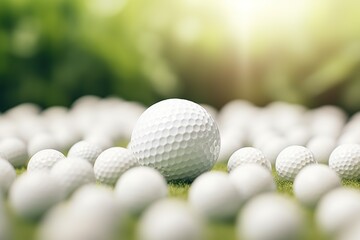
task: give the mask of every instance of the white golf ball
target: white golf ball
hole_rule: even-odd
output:
[[[56,150],[52,149],[45,149],[38,152],[30,158],[30,159],[27,166],[27,171],[32,172],[38,170],[50,170],[57,162],[62,160],[66,157],[60,152]]]
[[[336,142],[335,138],[327,137],[316,137],[312,139],[307,143],[307,148],[313,153],[315,158],[318,163],[327,164],[328,164],[329,158],[331,153],[336,147]]]
[[[3,201],[3,197],[1,191],[0,194],[0,239],[5,240],[10,240],[14,238],[11,238],[11,226],[8,220],[9,220],[7,213],[6,215],[5,207]]]
[[[271,171],[271,164],[269,160],[267,160],[263,153],[259,150],[255,148],[251,147],[244,147],[234,152],[231,156],[229,160],[228,165],[227,167],[229,172],[230,172],[237,167],[241,165],[250,163],[257,164],[258,164],[266,168],[270,171]]]
[[[58,183],[47,171],[36,171],[38,172],[25,173],[16,179],[11,188],[9,194],[9,201],[12,208],[16,214],[24,218],[30,219],[34,219],[39,217],[45,213],[48,209],[63,199],[64,196],[62,187]]]
[[[311,151],[303,146],[299,146],[293,145],[295,146],[290,146],[281,151],[276,160],[276,165],[275,163],[276,170],[280,177],[289,181],[293,181],[298,173],[299,173],[301,169],[310,164],[315,164],[317,163]]]
[[[263,167],[257,164],[245,164],[235,168],[229,175],[230,180],[236,188],[240,197],[242,202],[245,202],[252,198],[261,193],[268,192],[276,191],[276,185],[272,175],[270,171]]]
[[[167,199],[158,202],[151,206],[143,215],[140,220],[138,228],[138,236],[140,240],[196,240],[203,239],[203,236],[201,220],[192,212],[190,207],[186,203],[179,200],[171,199]]]
[[[28,154],[30,157],[32,156],[38,152],[45,149],[58,149],[59,147],[54,137],[49,134],[46,134],[42,133],[36,135],[32,138],[29,140],[27,148]]]
[[[358,190],[345,188],[339,188],[330,192],[323,197],[319,203],[315,213],[315,218],[318,225],[323,232],[329,236],[337,234],[348,226],[360,216],[360,193]]]
[[[0,195],[5,195],[7,194],[10,187],[14,181],[16,177],[16,172],[14,168],[7,160],[0,158]]]
[[[261,150],[269,161],[270,161],[272,165],[275,165],[277,157],[282,150],[289,146],[289,145],[288,141],[284,138],[280,137],[270,137],[272,138],[268,139],[266,143],[260,148]]]
[[[226,220],[231,219],[236,216],[242,202],[236,188],[233,184],[229,177],[226,173],[221,172],[212,171],[203,174],[197,178],[192,184],[189,190],[189,203],[194,209],[197,212],[205,218],[211,220]]]
[[[94,171],[96,179],[101,183],[109,185],[114,185],[122,174],[131,168],[138,165],[136,160],[133,154],[130,150],[120,147],[114,147],[109,149],[108,149],[101,153],[96,160],[94,166]]]
[[[356,240],[360,239],[360,217],[357,218],[357,219],[348,226],[344,228],[336,239],[339,240]]]
[[[169,180],[193,179],[202,173],[211,169],[216,162],[219,154],[220,146],[220,137],[218,128],[214,120],[206,110],[199,105],[190,101],[179,99],[168,99],[155,104],[148,108],[139,118],[133,130],[131,141],[131,148],[140,165],[153,167],[157,169]]]
[[[24,142],[17,138],[7,138],[0,141],[0,156],[7,160],[15,167],[20,167],[25,166],[28,160],[27,148]]]
[[[299,207],[289,198],[285,196],[273,193],[268,193],[266,194],[260,195],[246,204],[240,213],[237,222],[237,231],[238,239],[257,240],[286,240],[303,239],[304,225],[305,227],[303,213]]]
[[[46,215],[39,228],[38,239],[43,240],[61,240],[65,239],[72,240],[114,240],[118,231],[119,221],[116,203],[111,190],[101,187],[93,185],[87,185],[80,188],[73,196],[68,203],[58,205],[54,208]]]
[[[312,164],[303,168],[296,177],[294,182],[293,187],[294,194],[299,201],[303,204],[309,207],[314,207],[318,202],[325,194],[333,189],[341,186],[341,180],[335,171],[334,171],[325,165]]]
[[[96,163],[95,162],[95,161],[102,151],[101,148],[94,144],[86,141],[82,141],[75,143],[70,149],[67,155],[69,157],[83,158],[84,159],[88,161],[92,164]]]
[[[78,188],[83,185],[90,183],[95,183],[95,177],[93,169],[91,164],[86,160],[79,158],[67,158],[57,162],[53,167],[50,172],[53,177],[64,187],[66,195],[70,194]]]
[[[329,160],[329,167],[335,170],[340,177],[346,179],[360,179],[360,144],[342,144],[335,149],[331,154]]]
[[[126,212],[135,215],[140,213],[153,203],[158,200],[166,197],[168,192],[167,185],[165,178],[156,170],[151,168],[145,167],[136,167],[131,169],[126,172],[121,176],[116,184],[115,191],[115,195],[121,209]]]

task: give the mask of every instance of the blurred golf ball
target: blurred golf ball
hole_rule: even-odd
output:
[[[6,138],[0,141],[0,157],[2,157],[7,160],[15,167],[20,167],[25,166],[28,160],[27,148],[24,142],[21,140],[17,138]]]
[[[140,213],[153,203],[158,200],[166,197],[168,193],[167,184],[165,178],[156,170],[151,168],[145,167],[136,167],[131,169],[126,172],[121,176],[116,184],[115,189],[115,194],[118,203],[121,209],[125,212],[136,215]]]
[[[171,199],[167,199],[158,202],[151,206],[144,214],[141,218],[138,227],[138,236],[139,240],[196,240],[203,239],[202,227],[201,222],[197,216],[192,212],[190,207],[186,203],[179,200]]]
[[[269,193],[260,195],[246,204],[238,216],[237,225],[237,233],[238,239],[257,240],[298,240],[303,239],[303,232],[305,227],[303,214],[300,208],[288,197],[273,193]]]
[[[140,165],[153,167],[160,171],[168,180],[193,179],[202,173],[211,169],[216,162],[219,154],[220,146],[220,137],[218,128],[214,120],[206,110],[199,105],[188,100],[176,99],[169,99],[157,103],[148,108],[139,118],[133,130],[131,138],[131,148]]]
[[[63,199],[64,196],[62,186],[51,176],[49,172],[45,171],[37,171],[35,172],[22,174],[13,184],[10,190],[9,195],[9,201],[12,208],[16,214],[24,218],[29,219],[34,219],[39,217],[47,211],[51,207]]]
[[[239,209],[242,202],[236,188],[231,181],[229,177],[226,173],[213,171],[211,172],[205,173],[198,177],[192,184],[189,190],[189,196],[188,200],[190,205],[192,206],[194,210],[206,219],[213,220],[227,220],[231,219],[235,217]]]
[[[14,181],[16,177],[16,173],[14,168],[7,160],[0,158],[0,197],[7,194],[10,187]]]
[[[321,198],[325,194],[333,189],[341,186],[341,180],[335,171],[334,171],[325,165],[312,164],[303,168],[296,177],[293,186],[294,194],[299,201],[303,204],[309,207],[314,207],[318,202]]]
[[[65,194],[68,195],[75,191],[78,188],[83,185],[90,183],[95,183],[95,177],[94,172],[92,166],[88,161],[81,158],[67,158],[57,162],[53,167],[50,172],[53,177],[59,182],[61,186],[63,186],[65,190]]]
[[[262,166],[257,164],[244,164],[235,168],[229,175],[230,180],[236,188],[240,197],[241,202],[245,202],[252,198],[261,193],[268,192],[276,191],[276,186],[275,181],[273,178],[272,173]]]

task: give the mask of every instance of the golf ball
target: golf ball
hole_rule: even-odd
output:
[[[165,178],[156,170],[151,168],[145,167],[136,167],[129,170],[122,175],[119,179],[116,185],[115,190],[115,195],[119,204],[120,208],[125,212],[136,215],[144,211],[147,207],[153,203],[158,200],[166,197],[168,193],[167,184]]]
[[[298,205],[297,205],[289,198],[285,196],[273,193],[268,193],[260,195],[247,203],[239,214],[237,222],[237,233],[238,239],[257,240],[298,240],[303,239],[304,226],[304,217],[302,212]]]
[[[16,173],[14,168],[7,160],[0,158],[0,196],[2,195],[6,195],[10,187],[14,181],[16,177]]]
[[[94,169],[95,176],[97,180],[101,183],[109,185],[114,185],[122,174],[132,167],[137,166],[137,162],[131,151],[127,149],[120,147],[113,147],[106,150],[99,155],[95,162]]]
[[[166,199],[156,203],[149,208],[140,219],[138,230],[139,240],[196,240],[203,239],[202,226],[200,219],[192,212],[190,207],[186,203],[179,200],[171,199]]]
[[[271,165],[270,161],[266,159],[263,153],[259,150],[255,148],[251,147],[246,147],[238,150],[233,153],[230,158],[227,167],[229,172],[230,172],[237,167],[241,165],[250,163],[257,164],[258,164],[266,168],[270,171],[271,171]]]
[[[189,203],[193,208],[197,212],[202,216],[207,219],[212,220],[227,220],[231,219],[235,217],[239,209],[241,204],[240,197],[238,193],[236,188],[230,180],[229,176],[225,173],[221,172],[212,171],[203,174],[196,179],[191,186],[189,192]]]
[[[48,209],[63,199],[64,195],[61,187],[55,179],[51,176],[49,172],[45,171],[37,171],[35,172],[22,174],[13,184],[10,190],[9,195],[9,201],[12,208],[16,214],[24,218],[30,219],[34,219],[39,217],[45,213]]]
[[[0,156],[5,159],[9,161],[14,167],[21,167],[26,165],[28,159],[27,148],[24,142],[17,138],[7,138],[0,141]]]
[[[57,162],[62,160],[66,157],[60,152],[56,150],[52,149],[46,149],[38,152],[30,158],[30,159],[27,166],[27,171],[32,172],[32,171],[41,170],[50,170]]]
[[[41,133],[42,134],[37,134],[33,137],[32,137],[28,143],[27,150],[30,157],[37,153],[38,152],[45,149],[58,149],[58,145],[54,137],[49,134]]]
[[[335,170],[340,177],[346,179],[360,179],[360,144],[342,144],[335,149],[331,154],[329,160],[329,167]]]
[[[340,188],[333,190],[324,196],[320,201],[315,213],[315,219],[318,225],[323,232],[329,236],[336,234],[343,230],[348,226],[360,216],[360,193],[358,190],[346,188]]]
[[[70,148],[70,149],[67,156],[69,157],[73,157],[80,158],[84,159],[88,161],[92,164],[96,163],[95,162],[95,161],[102,151],[101,148],[94,144],[86,141],[81,141],[76,143]]]
[[[303,204],[309,207],[314,207],[318,202],[325,194],[333,189],[341,186],[341,181],[338,175],[332,169],[325,165],[312,164],[303,168],[296,177],[293,186],[294,194],[299,201]]]
[[[65,190],[65,194],[68,195],[75,191],[78,188],[83,185],[90,183],[95,183],[95,177],[93,169],[91,164],[86,160],[79,158],[67,158],[57,162],[53,167],[50,172],[53,177],[63,186]]]
[[[131,138],[131,148],[140,165],[153,167],[161,172],[168,180],[193,179],[202,173],[211,169],[216,162],[219,154],[220,146],[220,137],[217,125],[209,113],[199,105],[188,100],[176,99],[169,99],[157,103],[148,108],[139,118],[133,130]]]
[[[312,139],[307,143],[307,148],[312,151],[317,162],[320,163],[324,164],[328,164],[329,158],[331,153],[336,147],[336,142],[335,138],[329,137],[316,137]]]
[[[261,193],[268,192],[276,191],[276,185],[274,180],[270,171],[263,167],[257,164],[245,164],[235,168],[229,175],[230,180],[236,188],[240,197],[241,202],[245,202],[252,198]]]
[[[281,151],[276,160],[275,166],[277,172],[281,178],[291,181],[293,181],[302,168],[303,168],[307,165],[311,164],[315,164],[317,163],[311,151],[308,149],[302,146],[293,145],[288,147]]]

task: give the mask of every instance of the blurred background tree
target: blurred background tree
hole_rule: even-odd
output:
[[[360,18],[360,1],[342,1],[330,0],[289,2],[284,0],[271,1],[267,0],[187,0],[181,1],[151,0],[0,0],[0,111],[23,102],[33,102],[45,107],[52,105],[69,105],[77,98],[88,93],[101,96],[116,95],[129,100],[134,100],[149,104],[162,99],[172,97],[186,98],[220,107],[229,100],[236,98],[247,99],[259,105],[278,100],[300,103],[309,106],[335,104],[343,107],[350,112],[360,110]]]

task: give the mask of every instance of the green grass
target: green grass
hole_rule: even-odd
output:
[[[229,240],[236,239],[235,220],[225,222],[218,222],[208,223],[206,226],[206,240]],[[37,223],[23,220],[17,217],[11,212],[10,208],[7,209],[11,220],[11,224],[13,227],[12,231],[14,235],[14,240],[30,240],[34,239],[37,227]],[[324,236],[321,235],[315,225],[313,216],[314,212],[310,209],[304,209],[307,219],[308,230],[305,234],[304,239],[310,239],[325,240]],[[179,182],[175,183],[169,183],[168,189],[169,191],[169,196],[186,200],[188,196],[188,192],[190,184],[186,182]],[[131,217],[124,220],[123,225],[119,232],[121,232],[122,238],[128,240],[135,239],[135,232],[138,220],[134,217]],[[277,185],[278,192],[294,197],[293,196],[292,182],[281,180],[274,170],[273,174]],[[360,181],[343,180],[342,182],[344,186],[346,186],[360,189]],[[218,164],[212,169],[218,171],[226,171],[227,169],[226,164]],[[25,171],[25,167],[21,169],[17,169],[17,174],[21,174]]]

